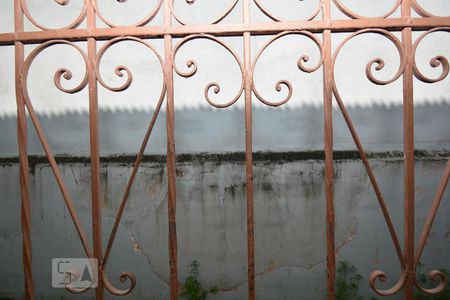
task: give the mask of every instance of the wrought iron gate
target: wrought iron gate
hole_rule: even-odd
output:
[[[103,16],[95,0],[86,0],[81,14],[66,27],[55,29],[46,28],[35,20],[28,9],[26,0],[14,0],[15,32],[0,34],[0,45],[15,45],[16,91],[17,96],[19,156],[20,160],[21,209],[23,240],[23,261],[27,299],[35,299],[32,268],[32,250],[30,228],[30,206],[28,169],[26,110],[28,112],[54,174],[87,256],[99,260],[99,284],[96,290],[96,299],[104,299],[104,289],[115,295],[126,295],[134,289],[136,279],[132,272],[125,272],[120,275],[121,282],[129,281],[128,289],[120,289],[113,286],[105,274],[108,260],[118,227],[125,208],[132,185],[158,114],[164,102],[166,106],[169,234],[170,280],[170,299],[178,299],[176,212],[174,116],[174,70],[179,76],[190,77],[196,73],[197,65],[193,59],[187,62],[188,72],[180,71],[174,64],[174,58],[184,43],[196,39],[208,39],[221,45],[233,55],[242,73],[242,83],[238,95],[228,103],[218,104],[209,97],[209,91],[220,93],[220,84],[212,82],[205,89],[205,98],[213,107],[222,108],[232,106],[243,93],[245,100],[247,228],[248,298],[255,299],[255,260],[254,237],[252,137],[252,99],[254,95],[266,105],[279,106],[291,99],[292,86],[289,81],[281,80],[276,85],[277,92],[286,87],[289,93],[283,101],[273,102],[266,100],[257,92],[253,79],[253,72],[259,57],[268,45],[285,35],[301,35],[313,41],[320,51],[321,57],[319,63],[313,67],[305,66],[310,58],[305,54],[298,59],[298,69],[308,73],[323,69],[324,136],[326,196],[327,284],[328,299],[335,299],[335,255],[333,190],[334,186],[332,100],[336,100],[349,129],[371,182],[380,206],[402,269],[400,278],[392,288],[384,290],[377,287],[377,281],[387,280],[383,271],[374,271],[370,277],[370,285],[379,296],[391,295],[405,289],[405,299],[412,299],[414,286],[429,294],[439,294],[447,284],[447,277],[437,270],[428,274],[438,283],[435,288],[427,289],[420,286],[416,277],[416,269],[450,176],[450,159],[447,163],[418,244],[414,243],[414,96],[413,77],[428,84],[446,79],[449,72],[449,62],[443,55],[432,58],[429,65],[434,68],[440,67],[442,71],[438,78],[429,78],[420,71],[416,63],[415,52],[424,37],[436,31],[450,32],[450,17],[438,17],[428,12],[415,0],[396,0],[388,12],[376,18],[369,18],[353,12],[340,0],[321,0],[313,14],[304,20],[288,21],[279,18],[265,8],[260,0],[231,0],[229,8],[209,24],[196,25],[184,22],[173,8],[173,0],[158,0],[153,10],[143,19],[131,26],[118,26]],[[402,247],[393,224],[375,175],[335,82],[334,67],[342,47],[353,37],[368,33],[374,33],[386,38],[397,48],[401,60],[397,73],[388,80],[380,80],[373,73],[384,68],[383,58],[374,58],[366,66],[367,77],[373,84],[386,85],[402,78],[403,86],[404,166],[405,171],[404,190],[404,242]],[[97,90],[98,83],[109,90],[119,92],[129,88],[133,76],[126,66],[116,67],[116,76],[127,76],[126,82],[118,87],[111,87],[102,80],[99,69],[103,54],[112,45],[127,40],[141,43],[155,53],[162,68],[165,82],[157,106],[146,133],[120,204],[106,250],[101,249],[100,169]],[[93,249],[91,249],[86,232],[80,222],[44,132],[35,111],[27,89],[27,76],[34,59],[45,49],[57,44],[66,44],[77,50],[83,56],[86,66],[86,76],[76,88],[68,89],[61,86],[61,79],[71,80],[71,70],[60,68],[55,75],[56,88],[67,93],[76,93],[88,86],[89,92],[90,141],[92,180],[92,207]],[[221,36],[241,36],[245,51],[241,57],[221,40]],[[252,59],[251,48],[251,35],[273,35],[270,40]],[[251,1],[274,22],[255,23],[250,20],[250,7]],[[239,24],[224,24],[220,22],[235,9],[242,9],[243,22]],[[330,37],[336,32],[351,33],[333,52]],[[145,39],[164,39],[165,52],[162,56]],[[146,26],[162,9],[165,23],[161,26]],[[332,19],[331,6],[336,6],[348,19]],[[24,17],[41,30],[31,32],[24,31]],[[36,48],[25,58],[24,44],[37,44]],[[87,53],[77,45],[76,41],[88,41]],[[97,17],[109,27],[101,29],[95,25]],[[425,31],[413,42],[412,31]],[[108,41],[98,51],[96,45],[98,40]],[[67,5],[70,0],[53,0],[61,5]],[[172,45],[175,37],[183,38],[178,44]],[[85,291],[66,287],[74,293],[81,293]],[[401,17],[392,17],[396,10],[401,12]],[[195,4],[195,0],[185,0],[189,4]],[[87,27],[79,27],[87,19]],[[393,32],[401,32],[400,40]],[[321,33],[322,39],[316,37]]]

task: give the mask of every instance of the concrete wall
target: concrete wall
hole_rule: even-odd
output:
[[[256,261],[258,299],[325,299],[325,203],[323,171],[324,163],[317,151],[323,148],[323,108],[311,107],[276,109],[254,108],[254,144],[256,153],[255,172]],[[200,262],[201,283],[206,287],[217,285],[222,291],[211,299],[244,299],[246,294],[246,264],[245,171],[242,154],[235,154],[244,149],[244,115],[241,109],[214,110],[206,108],[176,110],[176,150],[180,155],[177,166],[178,237],[180,278],[182,282],[188,272],[187,265],[194,259]],[[108,269],[111,278],[119,287],[118,276],[124,270],[133,271],[139,283],[128,299],[168,299],[167,216],[167,187],[165,167],[160,157],[149,156],[140,171],[121,224]],[[368,274],[377,269],[383,269],[390,277],[387,287],[398,277],[399,267],[381,212],[361,162],[352,153],[338,152],[336,167],[336,200],[338,260],[351,262],[363,277],[360,286],[362,296],[373,295],[367,283]],[[32,157],[31,180],[33,256],[37,295],[44,299],[77,298],[65,291],[51,288],[51,259],[55,257],[84,257],[81,246],[50,169],[42,156],[42,150],[31,123],[29,129],[29,150]],[[136,153],[152,111],[102,111],[100,116],[102,165],[102,193],[103,237],[106,244],[117,208]],[[383,151],[402,151],[402,106],[372,106],[349,109],[366,149],[375,154],[373,164],[400,237],[402,233],[403,189],[403,164],[398,154]],[[0,274],[0,297],[22,298],[23,277],[21,256],[20,203],[17,157],[16,118],[0,118],[2,138],[0,165],[0,184],[2,208],[0,212],[0,257],[3,270]],[[91,223],[88,115],[74,113],[57,116],[39,116],[55,153],[60,157],[62,172],[86,230],[90,233]],[[416,106],[416,147],[423,151],[416,166],[417,230],[419,234],[450,150],[450,105],[442,104]],[[450,195],[447,191],[423,258],[424,272],[434,268],[450,268],[450,261],[445,254],[450,252],[449,227]],[[165,154],[165,115],[162,111],[147,149],[146,155]],[[335,149],[352,151],[355,147],[339,112],[335,110]],[[81,297],[93,296],[91,292]]]
[[[324,299],[326,279],[324,161],[299,156],[260,154],[255,161],[255,224],[257,289],[258,299]],[[240,156],[236,157],[230,154],[221,156],[208,155],[186,158],[177,163],[177,214],[179,258],[179,270],[182,282],[188,273],[187,265],[193,260],[200,261],[200,279],[204,287],[217,286],[221,291],[210,299],[244,299],[246,294],[246,267],[245,168]],[[119,285],[117,276],[123,271],[132,271],[137,277],[137,289],[124,299],[168,299],[167,202],[167,183],[164,163],[146,161],[139,172],[118,232],[107,272],[113,282]],[[380,268],[390,276],[386,287],[392,285],[398,277],[399,267],[392,243],[368,178],[360,161],[349,159],[336,160],[335,185],[337,261],[351,261],[363,278],[360,285],[360,292],[367,300],[372,293],[366,280],[371,272]],[[37,297],[44,299],[77,299],[65,290],[51,288],[51,259],[55,257],[84,257],[81,245],[48,164],[38,162],[31,167],[30,192],[32,203],[32,231],[35,279]],[[2,193],[0,252],[2,267],[0,274],[0,297],[21,298],[23,282],[21,258],[20,201],[18,189],[18,168],[16,163],[0,165],[0,189]],[[397,158],[386,154],[372,162],[396,229],[402,240],[403,190],[403,163]],[[106,162],[101,166],[103,239],[106,243],[130,170],[130,162]],[[446,159],[426,156],[416,162],[416,237],[418,237],[445,164]],[[446,192],[422,260],[425,272],[435,267],[450,269],[450,261],[445,253],[450,253],[450,193]],[[82,222],[89,233],[91,228],[90,189],[90,170],[88,164],[74,160],[59,165]]]
[[[245,144],[244,110],[231,108],[220,110],[208,108],[185,109],[176,109],[175,116],[176,153],[215,153],[244,151]],[[308,106],[300,108],[267,108],[255,107],[253,111],[253,139],[255,151],[306,151],[323,149],[323,107]],[[403,150],[402,106],[375,105],[371,107],[357,107],[349,108],[350,114],[366,150],[371,151],[399,151]],[[126,155],[135,155],[139,148],[151,118],[153,111],[102,111],[99,116],[101,156]],[[89,156],[89,122],[87,114],[72,113],[58,116],[40,116],[40,120],[55,155]],[[415,145],[418,150],[441,150],[450,149],[450,104],[443,103],[423,105],[415,108]],[[1,138],[0,157],[17,157],[16,118],[0,118]],[[166,154],[166,135],[165,112],[160,112],[145,154]],[[334,109],[334,141],[336,150],[352,150],[356,149],[352,138],[340,112]],[[42,147],[36,135],[33,125],[29,121],[29,155],[44,155]]]

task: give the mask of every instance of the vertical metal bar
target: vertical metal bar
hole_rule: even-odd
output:
[[[331,52],[331,31],[326,29],[323,33],[324,66],[323,77],[324,117],[324,141],[325,163],[325,183],[326,205],[326,227],[327,249],[327,300],[335,300],[335,277],[336,269],[335,246],[335,227],[334,204],[334,177],[333,154],[333,132],[332,109],[332,101],[333,97],[332,90],[333,78]],[[331,18],[330,0],[324,0],[323,5],[323,20],[330,22]]]
[[[414,169],[414,113],[413,90],[413,61],[412,32],[411,27],[407,27],[402,30],[402,39],[406,65],[403,76],[403,119],[404,153],[404,254],[406,266],[405,299],[413,299],[415,270],[414,261]],[[405,0],[402,2],[401,13],[402,17],[411,18],[411,0]]]
[[[101,221],[101,202],[100,179],[100,166],[98,112],[98,104],[97,81],[95,69],[96,52],[96,40],[93,38],[88,38],[88,69],[89,91],[89,114],[90,136],[91,175],[92,213],[93,250],[94,257],[100,262],[102,261],[102,244]],[[87,26],[90,31],[96,28],[96,17],[92,1],[88,0],[86,2],[87,16]],[[101,280],[99,280],[95,293],[96,293],[96,299],[104,299],[104,288]],[[101,267],[99,262],[98,267],[98,278],[102,278],[101,273]]]
[[[177,260],[177,244],[176,221],[176,203],[175,148],[174,125],[174,97],[173,74],[173,57],[172,36],[168,34],[164,35],[165,49],[165,76],[167,91],[166,120],[167,138],[167,162],[168,184],[168,208],[169,230],[169,255],[170,277],[170,300],[178,300],[178,283]],[[167,31],[171,26],[171,0],[165,0],[164,21],[164,25]]]
[[[245,82],[245,125],[246,135],[245,133],[246,145],[245,155],[246,161],[246,190],[247,212],[247,248],[248,280],[248,299],[253,300],[256,298],[255,289],[255,261],[254,238],[254,214],[253,191],[253,164],[252,141],[252,87],[251,52],[251,36],[249,30],[244,33],[244,54],[245,74],[244,78]],[[250,25],[250,0],[244,0],[243,9],[244,25]]]
[[[24,61],[24,45],[20,42],[15,42],[15,78],[17,110],[17,131],[19,154],[20,190],[21,194],[21,223],[23,239],[22,249],[23,253],[23,262],[25,285],[25,299],[35,299],[32,269],[32,252],[31,229],[31,211],[29,195],[29,169],[27,149],[27,122],[25,106],[23,99],[20,82],[20,77]],[[19,0],[14,0],[14,24],[15,32],[23,32],[24,28],[23,23],[23,13]]]

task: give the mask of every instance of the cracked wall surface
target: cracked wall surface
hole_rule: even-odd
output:
[[[326,290],[325,204],[323,171],[325,163],[320,159],[265,160],[261,154],[254,167],[255,201],[256,282],[259,299],[324,299]],[[220,156],[205,156],[200,160],[177,162],[177,225],[180,281],[183,281],[189,270],[187,266],[194,259],[200,263],[200,281],[204,287],[218,286],[220,292],[210,299],[244,299],[246,294],[246,266],[245,169],[243,162],[220,160]],[[121,272],[131,270],[137,277],[137,287],[126,299],[168,299],[168,277],[167,179],[164,162],[146,160],[140,169],[116,238],[107,269],[108,277],[118,286],[122,286],[118,279]],[[372,271],[380,269],[388,274],[387,287],[398,279],[399,268],[393,246],[367,175],[361,162],[354,159],[337,160],[335,169],[336,183],[335,192],[337,261],[351,261],[363,278],[359,287],[363,295],[373,295],[366,280]],[[82,248],[49,166],[41,162],[34,164],[30,180],[30,191],[32,206],[33,269],[35,273],[37,295],[46,299],[78,299],[66,291],[51,288],[51,258],[56,257],[83,257]],[[4,271],[0,273],[0,297],[20,298],[23,292],[15,287],[23,285],[21,254],[20,205],[17,164],[4,162],[0,167],[0,188],[3,192],[1,209],[0,254]],[[372,163],[399,236],[402,240],[403,188],[403,163],[399,158],[374,155]],[[118,206],[131,169],[131,163],[117,161],[102,164],[102,191],[103,241],[106,245]],[[443,157],[427,156],[416,161],[416,236],[419,235],[446,161]],[[450,253],[450,193],[446,192],[423,257],[424,271],[434,268],[450,268],[450,259],[444,253]],[[81,221],[90,235],[91,229],[90,168],[88,163],[67,161],[59,164]]]

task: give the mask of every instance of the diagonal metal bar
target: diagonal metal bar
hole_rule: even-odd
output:
[[[55,159],[52,151],[41,125],[33,106],[28,97],[24,95],[24,88],[25,88],[23,74],[21,74],[21,87],[20,91],[22,100],[27,109],[34,126],[37,135],[40,141],[45,153],[56,180],[59,188],[61,192],[67,208],[75,226],[75,228],[80,238],[85,253],[88,258],[93,258],[92,252],[89,244],[86,232],[83,227],[77,214],[71,198]]]
[[[394,227],[382,193],[374,173],[358,135],[348,112],[338,92],[337,92],[335,84],[333,84],[333,93],[349,130],[353,139],[370,180],[376,196],[380,206],[395,248],[400,264],[404,269],[405,263],[402,250],[396,231]]]
[[[392,287],[387,289],[381,289],[376,287],[376,280],[386,281],[387,275],[381,271],[373,271],[369,278],[369,283],[374,291],[378,294],[384,296],[389,296],[398,293],[404,286],[406,282],[406,261],[390,216],[380,189],[375,176],[358,135],[355,129],[336,86],[336,81],[333,75],[333,90],[336,100],[346,122],[367,172],[381,209],[397,254],[402,270],[400,277]],[[363,29],[351,34],[339,45],[334,54],[333,59],[333,73],[337,57],[344,46],[347,42],[357,36],[369,33],[378,34],[385,37],[393,43],[397,49],[400,57],[400,63],[397,73],[391,78],[381,80],[375,77],[371,69],[375,64],[375,70],[381,70],[385,65],[384,60],[380,57],[372,59],[366,66],[366,77],[373,83],[379,85],[387,85],[397,80],[403,75],[405,67],[405,57],[403,47],[399,39],[389,32],[383,29]]]
[[[118,209],[108,242],[103,258],[101,265],[104,266],[106,265],[109,257],[121,219],[125,210],[126,205],[136,176],[141,163],[144,156],[144,152],[148,144],[150,137],[158,116],[164,100],[164,94],[160,98],[158,102],[149,124],[139,151],[134,163],[131,174],[129,178],[123,195]]]
[[[415,261],[414,265],[416,268],[419,262],[428,238],[430,233],[431,228],[435,219],[436,215],[442,200],[444,193],[446,190],[450,177],[450,158],[447,162],[446,167],[442,176],[435,196],[432,203],[432,206],[427,216],[423,230],[421,234],[417,248],[415,253]]]

